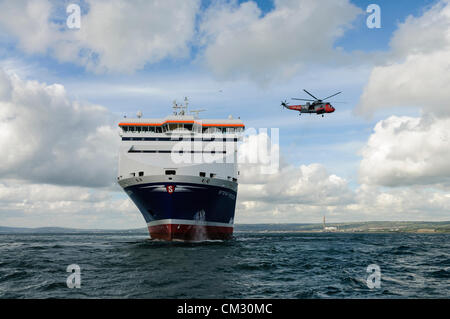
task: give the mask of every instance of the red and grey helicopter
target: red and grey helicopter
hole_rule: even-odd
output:
[[[316,100],[297,98],[290,98],[293,100],[309,101],[304,105],[289,105],[286,100],[281,102],[281,106],[288,109],[298,111],[300,116],[303,113],[308,113],[312,114],[313,113],[324,116],[325,113],[333,113],[336,109],[328,102],[324,102],[324,100],[329,99],[343,92],[339,92],[322,99],[319,99],[306,90],[304,89],[306,93]]]

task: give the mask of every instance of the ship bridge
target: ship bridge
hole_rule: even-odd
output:
[[[229,133],[242,132],[245,127],[242,121],[239,119],[227,118],[229,119],[200,119],[196,118],[192,115],[172,115],[164,118],[141,118],[127,119],[120,122],[119,125],[122,129],[123,132],[138,133],[142,132],[161,133],[170,133],[174,131],[178,132],[183,131],[198,133]]]
[[[143,118],[139,111],[136,118],[125,118],[118,124],[121,129],[120,134],[122,142],[120,148],[118,181],[128,180],[135,183],[135,177],[146,177],[145,180],[157,178],[168,175],[206,177],[228,181],[236,182],[239,174],[237,170],[237,153],[238,145],[245,127],[241,119],[230,116],[225,119],[199,119],[197,115],[188,114],[183,110],[162,118]],[[181,108],[174,102],[174,109]]]
[[[184,132],[201,133],[233,133],[242,132],[245,128],[243,123],[239,118],[235,119],[230,115],[228,119],[198,119],[198,113],[206,110],[191,110],[192,115],[187,114],[188,112],[188,100],[186,96],[185,101],[185,105],[178,105],[175,100],[172,106],[174,110],[173,114],[162,119],[160,118],[142,118],[142,112],[137,112],[137,118],[124,120],[118,124],[122,128],[122,132],[137,133],[143,132],[158,133],[172,133],[176,131],[178,133]]]

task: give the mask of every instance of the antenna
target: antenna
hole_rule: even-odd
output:
[[[203,109],[199,109],[201,110],[190,110],[189,112],[194,114],[194,117],[197,118],[198,118],[199,113],[207,110]]]
[[[186,111],[187,113],[188,103],[188,99],[186,96],[184,99],[185,105],[183,106],[184,105],[179,105],[180,110],[181,109],[179,113],[179,115],[185,115]]]
[[[177,115],[177,109],[181,109],[182,107],[183,106],[179,106],[176,101],[176,100],[173,101],[173,105],[172,107],[174,110],[174,115]],[[181,112],[180,113],[181,115]]]
[[[143,116],[142,111],[139,110],[139,112],[138,110],[136,114],[138,118],[141,118]]]

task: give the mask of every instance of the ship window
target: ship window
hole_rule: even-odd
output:
[[[165,173],[167,175],[176,175],[176,171],[174,170],[166,170]]]
[[[150,126],[149,128],[148,126],[148,131],[150,132],[154,132],[155,131],[155,127]]]
[[[162,132],[162,128],[160,127],[155,127],[156,134],[157,133],[161,133]]]
[[[221,132],[223,131],[219,128],[215,127],[207,127],[209,128],[204,128],[203,131],[205,133],[212,133]]]
[[[186,124],[184,125],[185,129],[192,131],[193,125],[194,124]]]
[[[237,182],[237,179],[235,178],[231,179],[234,181],[232,182]]]
[[[142,171],[140,171],[139,174],[139,176],[144,176],[144,172]]]
[[[128,126],[123,126],[122,128],[124,132],[127,132],[128,130]]]
[[[200,172],[199,175],[201,177],[205,177],[206,175],[206,173],[204,172]]]
[[[210,173],[210,177],[213,178],[217,175],[213,173]]]
[[[142,129],[142,131],[147,132],[148,132],[148,127],[146,126],[145,125]]]
[[[133,172],[129,174],[132,176],[135,176],[135,173]]]

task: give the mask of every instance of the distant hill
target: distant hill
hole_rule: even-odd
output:
[[[0,226],[0,233],[101,233],[128,232],[132,233],[147,232],[149,231],[145,228],[136,229],[120,230],[95,229],[81,229],[58,227],[48,227],[32,228],[14,227],[10,227]]]
[[[425,233],[450,233],[450,221],[436,222],[418,222],[402,221],[398,222],[386,221],[370,221],[368,222],[326,223],[326,227],[336,227],[336,232],[402,232]],[[319,232],[323,231],[323,223],[305,223],[303,224],[235,224],[235,232],[276,232],[280,231],[287,232]],[[144,233],[148,233],[147,228],[130,229],[124,230],[92,229],[80,229],[57,227],[26,228],[22,227],[8,227],[0,226],[0,233],[79,233]]]
[[[370,221],[368,222],[331,223],[326,223],[326,227],[336,227],[338,232],[403,232],[426,233],[450,233],[450,221],[436,222],[432,222],[390,221]],[[257,224],[235,225],[235,231],[287,231],[310,232],[316,232],[323,231],[323,223],[315,223],[313,224]]]

